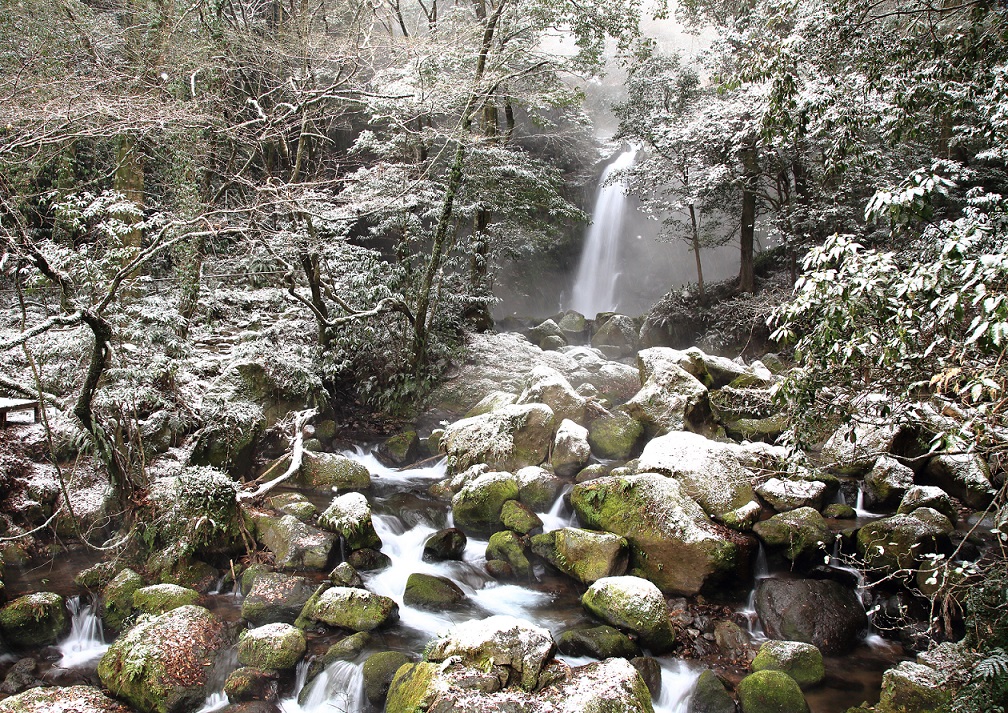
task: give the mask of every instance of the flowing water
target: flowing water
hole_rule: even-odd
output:
[[[62,658],[55,664],[61,668],[77,668],[96,663],[110,646],[105,641],[101,619],[96,613],[94,603],[83,603],[80,596],[73,596],[66,601],[71,618],[71,631],[69,636],[57,646]]]
[[[609,182],[614,173],[625,170],[632,165],[636,155],[636,148],[628,148],[607,166],[600,179],[598,192],[571,297],[570,308],[592,318],[599,312],[608,311],[616,309],[615,290],[616,282],[619,275],[619,245],[623,230],[623,220],[627,199],[627,185],[621,181]]]

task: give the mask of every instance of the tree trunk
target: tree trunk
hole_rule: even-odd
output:
[[[122,135],[119,140],[117,155],[117,165],[113,180],[113,189],[120,192],[128,199],[142,210],[144,206],[144,170],[139,148],[135,139],[127,135]],[[141,247],[142,235],[141,230],[135,229],[128,232],[123,239],[123,245],[129,247]],[[132,216],[123,214],[120,218],[129,225],[138,221]]]
[[[698,225],[694,205],[690,202],[689,211],[691,220],[692,236],[692,247],[695,257],[698,285],[699,298],[703,299],[705,295],[705,291],[700,250],[701,250],[699,236]]]
[[[744,171],[744,178],[740,236],[740,258],[739,291],[753,293],[755,289],[754,268],[754,234],[756,214],[756,183],[758,176],[758,168],[756,151],[755,147],[748,147],[742,153],[742,159]]]
[[[178,264],[180,291],[178,311],[182,321],[179,334],[183,340],[187,338],[191,321],[196,312],[199,300],[201,275],[204,257],[204,242],[201,234],[197,234],[184,240],[175,254]]]

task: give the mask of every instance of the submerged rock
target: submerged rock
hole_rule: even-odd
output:
[[[457,472],[477,463],[485,463],[495,470],[512,472],[523,467],[538,465],[546,460],[553,438],[556,419],[551,407],[542,404],[533,404],[508,406],[480,416],[460,420],[447,427],[441,441],[441,446],[447,455],[450,469]]]
[[[702,506],[707,514],[733,527],[747,527],[755,521],[760,511],[752,486],[755,474],[741,463],[731,445],[715,442],[694,433],[676,432],[655,438],[647,443],[640,457],[638,468],[640,472],[656,472],[675,478],[682,486],[686,494]]]
[[[813,644],[826,654],[843,654],[854,648],[860,641],[869,624],[863,605],[854,590],[832,580],[795,580],[768,578],[757,583],[755,602],[757,613],[768,636],[775,639],[798,641]]]
[[[14,646],[27,648],[44,646],[56,642],[68,625],[65,608],[65,602],[61,596],[52,592],[40,592],[20,597],[4,605],[0,611],[0,637]]]
[[[662,653],[671,649],[675,639],[665,598],[656,585],[642,578],[631,576],[601,578],[590,586],[582,598],[582,604],[590,613],[609,624],[638,635],[642,644],[656,653]]]
[[[791,677],[803,688],[816,685],[824,679],[825,673],[822,654],[814,645],[805,642],[768,640],[760,648],[752,663],[752,671],[771,670],[782,671]]]
[[[607,476],[576,485],[571,494],[571,501],[581,523],[591,529],[608,531],[625,537],[630,546],[629,572],[654,582],[664,592],[690,596],[731,576],[748,562],[748,553],[729,531],[714,524],[674,479],[652,473],[618,478]]]
[[[82,685],[65,687],[39,687],[0,701],[0,713],[54,713],[61,710],[70,713],[131,713],[129,708],[107,696],[97,687]]]
[[[611,533],[586,530],[569,527],[533,536],[531,540],[531,550],[557,569],[585,584],[590,584],[604,577],[617,576],[625,573],[629,559],[629,545],[625,538]]]
[[[112,644],[100,661],[97,670],[102,683],[114,694],[145,713],[181,713],[199,706],[210,692],[210,675],[218,656],[227,643],[224,634],[224,625],[209,611],[199,606],[187,605],[158,616],[142,618]]]

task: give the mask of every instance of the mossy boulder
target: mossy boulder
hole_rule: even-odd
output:
[[[132,598],[133,608],[144,614],[160,614],[187,605],[198,604],[201,595],[195,590],[173,584],[162,583],[140,588],[134,591]]]
[[[712,522],[697,503],[690,498],[677,480],[652,473],[617,478],[603,477],[575,485],[571,494],[571,501],[580,522],[588,529],[606,531],[625,537],[630,547],[629,572],[652,581],[664,592],[690,596],[737,574],[749,561],[748,547],[740,537]]]
[[[953,524],[958,521],[959,515],[956,504],[946,492],[937,486],[929,486],[915,485],[907,489],[902,498],[897,509],[897,514],[909,514],[921,507],[929,507],[945,515]]]
[[[274,554],[276,566],[282,569],[309,569],[322,570],[326,568],[336,542],[336,535],[311,526],[290,515],[285,515],[279,518],[266,515],[258,515],[254,520],[256,539]]]
[[[884,672],[879,704],[876,709],[880,713],[939,713],[947,711],[952,698],[952,691],[944,684],[948,672],[941,672],[922,664],[903,660],[898,665]]]
[[[462,560],[467,542],[466,535],[457,528],[445,528],[434,533],[425,541],[422,558],[426,561]]]
[[[912,469],[902,464],[890,456],[881,456],[876,460],[874,465],[864,478],[864,490],[866,504],[872,507],[890,507],[899,503],[905,494],[914,484],[914,473]]]
[[[326,665],[338,660],[351,661],[358,657],[368,646],[371,642],[372,634],[366,632],[357,632],[341,639],[329,647],[323,657],[323,663]]]
[[[669,610],[662,592],[653,583],[636,576],[619,576],[600,579],[591,585],[582,597],[582,604],[587,611],[606,623],[637,635],[642,644],[656,653],[663,653],[670,650],[676,639],[671,624]]]
[[[273,496],[267,499],[267,505],[272,508],[284,514],[291,515],[302,521],[308,521],[318,513],[317,509],[303,493],[293,492],[285,492]]]
[[[553,441],[556,419],[552,409],[545,404],[533,403],[511,405],[480,416],[460,420],[447,427],[441,441],[441,447],[447,455],[450,469],[454,472],[459,472],[476,463],[485,463],[495,470],[512,472],[526,466],[538,465],[545,461]]]
[[[518,395],[513,393],[501,391],[493,391],[480,400],[480,401],[465,413],[465,418],[469,418],[486,414],[501,408],[512,405],[517,401]]]
[[[758,582],[755,594],[755,608],[766,633],[771,638],[809,643],[828,654],[844,654],[853,649],[861,640],[868,628],[869,622],[862,603],[853,589],[833,580],[791,579],[766,578]]]
[[[155,617],[143,617],[112,644],[99,663],[97,671],[103,685],[115,695],[144,713],[181,713],[201,706],[212,686],[211,674],[218,656],[227,644],[223,623],[207,610],[199,606],[187,605]]]
[[[414,460],[419,446],[419,437],[415,430],[408,430],[390,437],[381,443],[377,450],[378,457],[385,463],[395,467],[401,466]]]
[[[486,671],[506,685],[516,685],[527,691],[534,691],[540,682],[540,677],[553,657],[556,647],[549,631],[512,617],[504,616],[495,616],[482,620],[471,620],[448,629],[444,636],[430,643],[424,658],[431,663],[441,663],[451,658],[459,663]]]
[[[808,713],[808,705],[798,684],[784,672],[772,670],[763,670],[748,675],[738,684],[737,691],[741,713]]]
[[[756,521],[760,511],[752,486],[755,474],[740,461],[731,445],[710,440],[694,433],[677,432],[651,439],[644,448],[639,460],[638,471],[658,473],[672,477],[680,483],[687,494],[700,505],[709,516],[731,525],[746,528]]]
[[[811,507],[803,507],[779,514],[755,525],[753,529],[757,536],[771,549],[782,550],[788,559],[795,562],[809,563],[816,559],[821,563],[824,556],[828,553],[832,538],[828,525],[820,513]]]
[[[924,555],[949,549],[949,536],[955,528],[949,519],[934,509],[925,507],[915,509],[911,514],[899,514],[877,520],[862,527],[857,533],[857,548],[865,563],[866,568],[876,577],[892,574],[902,571],[914,572]]]
[[[831,503],[824,508],[822,512],[823,516],[827,518],[838,519],[855,519],[857,516],[855,509],[844,503]]]
[[[604,625],[595,627],[568,630],[562,633],[557,641],[560,652],[570,656],[587,656],[599,659],[618,657],[629,659],[640,656],[641,652],[639,647],[625,634],[614,627]]]
[[[253,402],[236,400],[230,401],[225,414],[222,410],[216,414],[218,417],[199,431],[189,461],[193,466],[206,466],[223,470],[235,475],[246,472],[251,466],[257,442],[263,433],[266,426],[266,418],[261,407]]]
[[[407,605],[430,609],[439,610],[456,606],[467,599],[464,593],[454,582],[446,578],[422,573],[413,573],[408,578],[403,597],[403,603]]]
[[[938,486],[973,509],[983,509],[992,501],[996,490],[991,483],[991,473],[986,461],[974,452],[961,454],[941,454],[930,459],[924,469],[924,477],[930,482]]]
[[[307,487],[327,491],[334,489],[343,490],[362,490],[371,487],[371,476],[366,466],[341,454],[329,453],[305,453],[296,482]]]
[[[500,531],[490,537],[486,551],[486,559],[506,562],[510,567],[514,575],[520,579],[529,579],[532,575],[532,567],[525,551],[525,544],[522,538],[512,531]]]
[[[567,419],[577,423],[583,422],[587,400],[575,391],[568,380],[557,370],[545,365],[538,365],[532,369],[528,377],[528,384],[517,399],[516,404],[544,404],[550,408],[557,423]]]
[[[550,460],[551,465],[558,476],[569,477],[577,473],[589,462],[591,455],[591,449],[587,439],[588,435],[588,430],[574,421],[565,418],[557,429]]]
[[[791,677],[803,688],[813,686],[821,682],[825,675],[823,657],[818,648],[808,643],[791,641],[767,640],[760,648],[751,665],[752,671],[771,670],[782,671]]]
[[[356,631],[370,631],[388,623],[398,620],[398,606],[392,599],[357,588],[331,587],[324,592],[315,601],[308,615],[313,620],[322,622],[331,626]]]
[[[379,707],[384,706],[391,683],[400,667],[412,661],[411,656],[398,651],[386,651],[373,654],[366,659],[363,666],[363,674],[365,694],[372,705]]]
[[[634,453],[644,433],[643,426],[635,419],[620,409],[606,413],[592,420],[588,425],[588,442],[593,453],[600,458],[623,460],[630,458]]]
[[[687,713],[736,713],[737,709],[735,701],[728,692],[720,678],[712,670],[704,670],[698,678],[687,707]]]
[[[335,497],[328,508],[319,516],[318,523],[320,527],[340,535],[345,542],[348,551],[364,548],[380,549],[383,543],[374,529],[370,505],[364,495],[358,492],[352,492]]]
[[[804,508],[811,508],[818,511],[822,509],[828,490],[827,486],[824,482],[816,480],[784,479],[774,477],[756,487],[755,492],[777,512],[782,512]]]
[[[384,569],[392,565],[391,558],[379,551],[369,548],[361,548],[350,553],[347,557],[347,562],[358,571],[374,571]]]
[[[272,701],[277,699],[279,675],[277,671],[260,669],[246,666],[242,666],[230,673],[224,684],[224,691],[231,704],[249,701]]]
[[[528,534],[543,527],[543,521],[525,505],[515,500],[507,500],[502,507],[500,519],[502,524],[508,529],[522,535]]]
[[[359,573],[347,562],[340,562],[329,574],[329,580],[334,586],[353,587],[363,587],[363,580]]]
[[[519,496],[519,486],[516,476],[510,472],[496,471],[482,474],[466,484],[452,499],[452,512],[455,526],[467,531],[479,533],[491,533],[502,529],[501,514],[504,503],[509,500],[517,500]]]
[[[591,342],[592,346],[599,349],[617,358],[633,354],[638,349],[638,329],[633,319],[625,315],[615,314],[604,321],[592,337]]]
[[[635,396],[624,404],[623,409],[626,413],[643,425],[648,435],[660,435],[702,425],[708,421],[710,414],[708,389],[703,384],[677,364],[668,352],[674,351],[659,347],[639,351],[637,358],[641,388]]]
[[[531,550],[552,566],[583,583],[590,584],[602,578],[623,575],[626,571],[629,560],[629,544],[625,538],[615,534],[568,527],[531,537]]]
[[[275,622],[294,623],[304,607],[316,590],[316,584],[302,577],[284,573],[262,572],[254,577],[249,590],[242,602],[241,612],[242,618],[256,626]]]
[[[0,635],[5,642],[17,647],[38,647],[55,643],[67,627],[68,622],[66,614],[65,602],[61,596],[52,592],[39,592],[17,598],[0,608]]]
[[[563,481],[549,471],[539,466],[529,466],[519,470],[515,473],[519,487],[519,501],[535,512],[543,512],[548,510],[556,500],[560,493],[563,486]]]
[[[104,694],[99,688],[85,685],[75,685],[66,687],[44,687],[34,688],[0,701],[0,713],[54,713],[58,712],[77,713],[131,713],[128,707]]]
[[[283,623],[273,623],[244,631],[240,636],[237,653],[239,664],[261,669],[285,670],[293,668],[303,656],[306,650],[306,640],[301,630],[289,624]]]
[[[114,631],[119,631],[133,612],[133,593],[144,586],[143,578],[131,569],[127,568],[118,573],[101,591],[101,606],[100,615],[105,626]]]

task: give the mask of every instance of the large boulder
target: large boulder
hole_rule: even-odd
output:
[[[803,642],[775,640],[771,639],[763,643],[751,665],[753,671],[770,670],[782,671],[791,677],[803,688],[816,685],[821,682],[825,675],[822,653],[814,645]]]
[[[983,509],[992,501],[996,491],[990,481],[991,474],[987,463],[978,455],[971,453],[961,454],[941,454],[930,459],[924,469],[924,477],[973,509]]]
[[[331,626],[360,632],[373,630],[385,624],[398,620],[398,605],[390,598],[357,588],[331,587],[314,600],[307,615],[312,620],[319,621]]]
[[[588,441],[588,430],[573,421],[564,419],[557,430],[550,461],[556,474],[560,476],[569,477],[574,475],[587,465],[591,456],[591,448]]]
[[[949,671],[941,672],[922,664],[909,661],[903,661],[884,672],[879,704],[876,709],[881,713],[939,713],[947,710],[952,698],[952,690],[946,683]]]
[[[362,670],[365,694],[373,706],[383,707],[386,700],[390,685],[400,667],[411,662],[410,656],[398,651],[385,651],[375,653],[368,657],[364,663]]]
[[[434,641],[428,646],[425,657],[428,662],[440,663],[452,658],[460,663],[487,671],[499,681],[501,686],[516,685],[528,692],[534,690],[540,682],[540,677],[556,651],[556,646],[548,630],[532,625],[527,622],[508,616],[494,616],[483,620],[471,620],[453,627],[441,638]]]
[[[541,365],[534,367],[529,376],[529,384],[518,397],[516,404],[545,404],[551,408],[557,421],[568,420],[581,423],[584,419],[587,400],[575,391],[566,378],[555,369]]]
[[[675,640],[668,607],[661,591],[653,583],[636,576],[618,576],[600,579],[591,585],[582,597],[582,604],[586,610],[606,623],[637,635],[642,644],[657,654],[670,650]]]
[[[547,512],[555,502],[563,487],[563,481],[555,475],[542,467],[531,466],[520,469],[516,473],[519,488],[519,501],[535,512]]]
[[[306,642],[303,632],[290,624],[274,623],[247,630],[240,637],[237,653],[239,663],[246,666],[267,670],[283,670],[295,667],[306,651]]]
[[[592,337],[591,342],[593,347],[614,358],[618,358],[630,355],[637,351],[638,343],[638,329],[633,319],[625,315],[615,314],[608,318],[598,329]]]
[[[881,455],[892,452],[901,431],[900,427],[885,418],[871,418],[862,416],[855,423],[842,425],[830,437],[823,446],[821,453],[823,462],[829,464],[831,470],[845,474],[857,475],[868,472]]]
[[[710,411],[707,389],[703,384],[676,364],[667,354],[670,350],[660,347],[643,350],[637,355],[641,387],[637,394],[624,405],[626,412],[642,424],[649,434],[656,435],[682,430],[688,427],[698,428],[708,419]]]
[[[953,523],[958,522],[959,516],[956,504],[946,492],[937,486],[928,486],[914,485],[904,493],[897,509],[897,514],[909,514],[921,507],[929,507],[943,514]]]
[[[854,648],[860,641],[869,624],[863,605],[853,590],[833,580],[787,579],[768,578],[759,581],[756,588],[755,604],[757,613],[768,636],[772,638],[804,642],[814,645],[826,654],[843,654]]]
[[[199,603],[201,595],[193,589],[169,583],[163,583],[139,588],[132,595],[134,609],[141,613],[148,614],[160,614],[180,607]]]
[[[593,453],[601,458],[625,460],[631,457],[643,435],[644,429],[638,421],[622,410],[618,409],[605,413],[592,420],[588,425],[588,442]]]
[[[452,499],[452,511],[454,524],[463,530],[481,533],[491,533],[502,529],[501,513],[504,503],[509,500],[517,500],[519,496],[519,484],[516,476],[510,472],[496,471],[482,474],[464,486]]]
[[[495,561],[507,563],[511,573],[516,577],[522,579],[530,579],[533,573],[532,566],[525,551],[525,540],[512,531],[502,531],[493,534],[489,539],[486,551],[486,560],[490,562]]]
[[[882,456],[877,459],[871,470],[864,478],[864,490],[866,504],[872,507],[883,507],[897,505],[908,490],[914,486],[914,473],[912,469],[900,463],[890,456]]]
[[[467,543],[467,536],[457,528],[445,528],[430,535],[425,542],[422,557],[424,561],[462,560]]]
[[[775,670],[763,670],[748,675],[738,684],[737,691],[741,713],[806,713],[810,710],[798,684],[788,674]]]
[[[461,471],[476,463],[485,463],[495,470],[512,472],[526,466],[538,465],[546,460],[553,440],[556,418],[551,408],[543,404],[516,404],[479,416],[463,419],[448,426],[441,440],[441,446],[448,456],[449,466],[453,471]]]
[[[787,414],[781,411],[779,405],[775,403],[771,390],[767,388],[726,386],[711,393],[710,398],[712,412],[728,433],[740,438],[774,440],[787,427]]]
[[[55,643],[68,625],[64,600],[60,595],[52,592],[39,592],[20,597],[4,605],[0,612],[0,637],[8,643],[18,647],[38,647]]]
[[[302,522],[292,515],[277,517],[260,514],[253,518],[256,540],[273,553],[277,567],[283,569],[325,569],[336,542],[335,535]]]
[[[302,464],[295,482],[307,487],[328,491],[335,489],[342,490],[358,490],[370,488],[371,476],[366,466],[341,454],[304,452]]]
[[[252,581],[251,587],[242,602],[241,617],[256,626],[276,622],[294,623],[317,588],[316,584],[302,577],[283,573],[263,572],[256,575]]]
[[[559,570],[585,584],[590,584],[604,577],[618,576],[625,573],[629,560],[629,546],[626,538],[607,532],[598,532],[568,527],[531,537],[531,551]]]
[[[689,701],[686,713],[737,713],[736,703],[726,689],[723,683],[713,671],[706,670],[701,673],[696,682],[693,693]]]
[[[760,511],[752,486],[755,474],[740,462],[732,446],[710,440],[694,433],[676,432],[655,438],[648,442],[640,456],[638,468],[639,472],[656,472],[675,478],[689,496],[703,507],[707,514],[733,527],[743,527],[753,524]]]
[[[32,689],[0,701],[0,713],[131,713],[129,708],[104,694],[99,688],[85,685],[76,685],[65,687],[41,687]]]
[[[713,523],[704,512],[686,493],[678,480],[651,473],[624,477],[605,476],[579,484],[572,489],[571,501],[580,521],[586,528],[611,532],[625,537],[630,545],[629,572],[652,581],[664,592],[691,596],[748,568],[749,553],[744,540],[728,530]]]
[[[328,508],[319,516],[318,523],[320,527],[340,535],[346,543],[347,551],[365,548],[380,549],[383,543],[374,529],[370,505],[364,495],[358,492],[352,492],[335,497]]]
[[[466,595],[453,581],[443,577],[421,573],[413,573],[408,577],[403,596],[403,603],[408,606],[412,606],[436,610],[443,610],[457,605],[466,600]]]
[[[828,525],[820,513],[811,507],[803,507],[798,509],[778,514],[754,525],[754,532],[770,549],[783,549],[788,560],[808,563],[815,559],[819,559],[821,565],[823,557],[827,554],[832,538]]]
[[[199,606],[187,605],[155,617],[144,617],[114,642],[99,662],[97,671],[103,685],[115,695],[144,713],[180,713],[200,707],[213,685],[211,676],[218,657],[227,645],[224,624],[207,610]]]
[[[114,631],[119,631],[133,612],[133,593],[144,585],[142,577],[131,569],[125,568],[103,587],[101,591],[101,598],[100,615],[105,626]]]
[[[782,479],[774,477],[756,487],[756,493],[776,511],[781,512],[808,507],[817,510],[822,510],[827,492],[827,484],[817,480],[806,480]]]
[[[955,528],[948,518],[932,508],[921,507],[908,514],[899,514],[877,520],[861,528],[857,535],[857,548],[865,563],[866,568],[876,576],[883,576],[903,570],[911,573],[916,570],[924,555],[949,549],[949,536]]]

